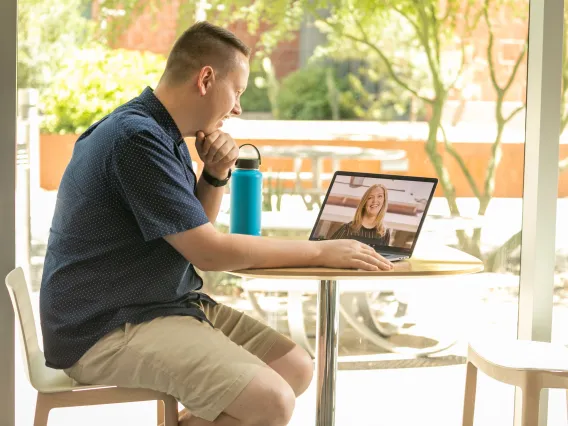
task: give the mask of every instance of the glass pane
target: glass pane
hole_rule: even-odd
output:
[[[254,49],[247,91],[242,96],[243,115],[228,120],[223,128],[241,143],[250,142],[261,148],[264,182],[263,233],[270,237],[308,239],[334,171],[338,170],[439,178],[437,189],[426,213],[427,198],[392,183],[384,221],[395,246],[406,247],[417,238],[417,250],[427,251],[442,243],[481,258],[486,270],[478,275],[369,282],[367,291],[342,293],[336,425],[416,425],[432,417],[439,426],[460,424],[468,338],[476,336],[516,336],[523,180],[528,0],[481,2],[466,0],[429,1],[345,2],[346,6],[320,8],[324,2],[298,1],[292,9],[282,2],[266,10],[266,25],[254,26],[262,1],[232,2],[217,0],[194,2],[168,2],[127,0],[84,3],[78,0],[20,0],[20,101],[19,134],[20,161],[18,195],[20,228],[30,230],[19,237],[20,260],[27,268],[36,315],[44,256],[60,180],[77,138],[87,127],[149,86],[156,86],[175,37],[197,16],[227,26]],[[290,294],[286,282],[244,282],[225,273],[202,272],[206,291],[217,299],[260,320],[310,349],[315,347],[316,305],[315,285],[306,285],[302,294]],[[57,410],[52,415],[53,424],[100,424],[104,419],[141,424],[153,423],[155,404],[142,404]],[[514,389],[479,375],[475,425],[512,425]],[[290,425],[301,426],[314,422],[316,382],[299,399]],[[34,394],[20,369],[18,379],[18,424],[30,424]],[[228,187],[216,226],[221,232],[228,232],[230,191]],[[203,168],[191,137],[186,140],[198,176]],[[349,220],[346,213],[326,223],[329,232]],[[333,201],[353,214],[357,199]],[[416,356],[438,346],[442,348],[428,356]],[[426,216],[419,235],[416,228],[424,212]],[[366,182],[354,179],[350,187],[359,188]],[[45,26],[32,25],[42,17]]]
[[[568,46],[566,36],[566,26],[568,22],[568,6],[565,2],[563,53],[562,91],[561,106],[561,132],[559,152],[559,182],[557,208],[555,276],[554,282],[552,342],[566,345],[568,341],[565,331],[566,318],[568,314],[568,248],[567,231],[565,218],[568,210],[568,135],[567,127],[568,121],[568,112],[566,105],[568,98],[568,67],[566,63],[566,54]],[[566,392],[561,390],[550,390],[550,397],[549,416],[558,419],[558,423],[566,422]]]

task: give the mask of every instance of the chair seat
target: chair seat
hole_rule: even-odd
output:
[[[33,385],[36,390],[43,393],[53,393],[69,391],[99,388],[107,387],[108,386],[94,385],[77,385],[75,381],[69,377],[61,370],[52,369],[47,367],[42,370],[40,374],[36,375]]]
[[[470,342],[469,349],[488,362],[502,368],[514,370],[527,370],[551,372],[568,374],[568,348],[560,344],[534,341],[520,340],[494,340],[490,339],[482,342]]]

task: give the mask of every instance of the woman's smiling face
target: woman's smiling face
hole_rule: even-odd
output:
[[[372,190],[367,201],[365,205],[365,210],[368,215],[373,216],[377,216],[381,210],[383,206],[384,202],[384,194],[383,189],[378,187]]]

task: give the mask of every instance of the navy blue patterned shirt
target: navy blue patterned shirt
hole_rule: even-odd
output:
[[[208,320],[195,302],[201,299],[215,303],[198,291],[203,282],[190,263],[161,237],[181,232],[206,224],[208,219],[196,195],[196,177],[192,169],[189,152],[173,119],[149,87],[140,96],[121,106],[88,129],[76,142],[71,160],[64,173],[59,189],[48,244],[40,293],[40,315],[47,366],[54,368],[69,368],[104,335],[127,322],[138,323],[169,315],[189,315]]]

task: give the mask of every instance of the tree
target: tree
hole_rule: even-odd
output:
[[[92,24],[85,18],[86,4],[85,0],[19,0],[18,5],[18,65],[17,84],[19,88],[43,88],[51,80],[63,58],[69,53],[70,49],[87,41],[92,33]]]
[[[568,124],[568,112],[567,108],[568,98],[568,28],[568,7],[565,7],[564,14],[563,43],[562,72],[561,112],[560,135],[562,135]],[[522,231],[519,231],[508,239],[504,244],[489,255],[486,262],[489,268],[494,269],[498,267],[506,256],[515,251],[520,247],[522,238]],[[558,165],[560,174],[568,170],[568,157],[560,160]]]

